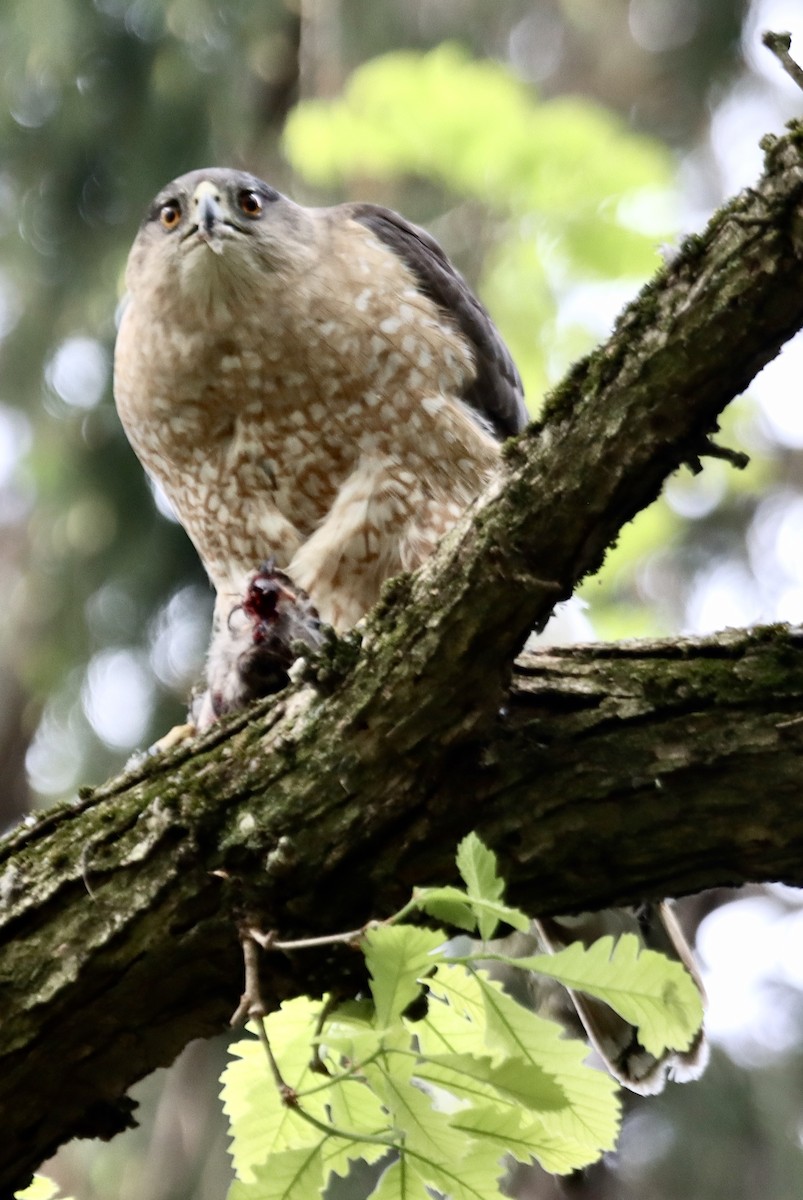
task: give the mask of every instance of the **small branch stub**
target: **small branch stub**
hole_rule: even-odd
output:
[[[765,31],[762,37],[762,43],[776,56],[786,72],[802,91],[803,89],[803,69],[790,54],[791,40],[791,34],[787,32],[781,32]]]
[[[230,1020],[230,1025],[235,1028],[247,1019],[252,1021],[267,1058],[273,1079],[285,1105],[296,1108],[297,1104],[297,1097],[294,1089],[287,1085],[282,1076],[268,1037],[265,1022],[267,1008],[262,997],[259,978],[258,946],[250,932],[242,930],[240,935],[244,964],[244,991],[237,1009]]]
[[[260,1020],[267,1012],[261,993],[259,979],[258,952],[257,944],[249,931],[241,931],[240,940],[243,952],[244,968],[244,990],[237,1008],[230,1020],[231,1027],[238,1027],[249,1019]]]

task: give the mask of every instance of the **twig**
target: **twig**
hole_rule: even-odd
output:
[[[292,940],[277,940],[275,932],[270,930],[267,934],[255,928],[249,928],[246,935],[265,950],[275,950],[286,952],[335,945],[346,945],[356,949],[369,930],[392,925],[405,919],[410,913],[421,908],[420,899],[415,895],[399,910],[387,918],[370,920],[363,926],[358,929],[332,934]],[[723,452],[724,457],[736,452]]]
[[[230,1020],[230,1026],[235,1027],[240,1025],[250,1018],[264,1017],[266,1010],[261,995],[259,981],[257,943],[250,930],[241,932],[240,937],[244,962],[244,989],[237,1008]]]
[[[748,466],[750,461],[749,454],[719,445],[710,438],[705,438],[699,445],[697,453],[689,456],[686,460],[686,464],[694,475],[701,474],[702,468],[701,457],[715,458],[729,462],[734,468],[742,470]]]
[[[274,931],[265,934],[257,929],[249,928],[247,932],[250,939],[266,950],[289,951],[341,944],[357,947],[365,932],[366,927],[346,932],[300,939],[283,941],[277,940]]]
[[[276,950],[286,952],[336,945],[346,945],[356,949],[369,930],[390,926],[406,919],[409,914],[421,909],[421,900],[416,891],[410,900],[398,911],[386,918],[369,920],[365,925],[358,929],[332,934],[292,940],[278,940],[275,931],[263,932],[250,926],[244,934],[265,951]],[[730,458],[738,452],[722,451],[717,456]],[[716,447],[710,453],[719,452],[720,448]]]
[[[803,70],[790,54],[791,36],[790,32],[781,32],[765,31],[762,36],[762,43],[777,57],[783,68],[793,81],[803,90]]]
[[[750,458],[746,453],[722,446],[707,438],[700,453],[706,457],[717,458],[728,462],[737,469],[742,470],[749,466]]]
[[[328,1137],[336,1137],[357,1144],[361,1143],[378,1145],[400,1151],[401,1147],[392,1127],[384,1134],[371,1134],[344,1129],[327,1123],[317,1118],[298,1105],[294,1105],[295,1110],[299,1117]]]
[[[776,723],[776,730],[800,729],[803,724],[803,717],[796,717],[791,719],[782,721]]]
[[[294,1089],[285,1083],[272,1050],[265,1026],[266,1007],[262,998],[259,980],[258,946],[250,931],[242,930],[240,934],[244,963],[244,990],[237,1009],[230,1020],[232,1026],[239,1025],[247,1018],[253,1020],[260,1041],[265,1051],[273,1078],[284,1104],[290,1107],[297,1107],[297,1097]]]
[[[298,1099],[296,1091],[284,1081],[277,1062],[272,1050],[265,1025],[264,1012],[253,1018],[256,1027],[259,1039],[265,1051],[273,1078],[283,1103],[288,1107],[298,1109]]]
[[[318,1119],[300,1105],[297,1091],[285,1082],[272,1049],[265,1025],[266,1008],[260,990],[258,966],[258,944],[250,930],[242,930],[240,934],[244,963],[244,991],[237,1009],[230,1021],[232,1025],[241,1023],[246,1017],[252,1020],[266,1055],[273,1080],[278,1090],[283,1104],[298,1114],[301,1118],[328,1137],[335,1137],[357,1143],[361,1142],[385,1146],[389,1149],[398,1148],[391,1127],[386,1133],[372,1134],[341,1129]],[[318,1037],[332,1005],[330,1000],[323,1006],[316,1028],[316,1037]],[[331,1086],[334,1081],[330,1078],[325,1086]],[[324,1066],[323,1071],[329,1075]]]
[[[330,1072],[321,1056],[320,1038],[326,1021],[329,1016],[339,1004],[339,1000],[332,995],[328,995],[321,1007],[315,1029],[312,1056],[310,1062],[310,1068],[314,1073],[330,1076]]]

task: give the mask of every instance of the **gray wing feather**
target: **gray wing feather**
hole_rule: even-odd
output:
[[[346,206],[352,218],[366,226],[401,258],[416,277],[424,293],[451,316],[458,328],[472,345],[477,375],[461,399],[502,439],[515,435],[523,429],[529,419],[524,403],[521,379],[509,352],[486,310],[434,238],[424,230],[408,222],[394,211],[374,205],[358,203]]]

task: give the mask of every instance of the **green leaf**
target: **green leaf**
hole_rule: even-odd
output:
[[[472,1152],[458,1162],[445,1160],[439,1164],[427,1164],[426,1172],[419,1164],[415,1165],[427,1179],[431,1179],[433,1187],[451,1200],[492,1200],[497,1197],[502,1200],[504,1196],[500,1187],[500,1181],[505,1171],[499,1146],[490,1141],[474,1140]]]
[[[500,904],[505,888],[504,880],[498,875],[496,855],[481,840],[475,832],[470,832],[458,846],[456,861],[460,873],[466,884],[468,895],[477,913],[480,937],[485,941],[492,937],[499,921],[504,920],[515,928],[525,931],[529,928],[531,922],[525,914]]]
[[[373,1136],[379,1136],[390,1133],[388,1115],[375,1094],[365,1083],[355,1079],[339,1081],[328,1094],[332,1125],[338,1130]],[[353,1161],[360,1160],[369,1163],[377,1161],[389,1152],[388,1146],[355,1138],[351,1140],[338,1136],[332,1136],[323,1149],[324,1178],[327,1183],[331,1172],[345,1177]]]
[[[230,1045],[229,1051],[234,1057],[221,1075],[223,1108],[228,1117],[232,1138],[230,1150],[238,1178],[247,1181],[255,1179],[255,1170],[276,1152],[318,1145],[322,1135],[294,1109],[284,1104],[270,1071],[265,1052],[259,1041],[249,1038]],[[311,1070],[312,1044],[321,1004],[301,996],[284,1004],[266,1019],[266,1027],[285,1082],[299,1092],[321,1082],[321,1076]],[[327,1091],[321,1090],[304,1099],[304,1108],[320,1120],[327,1120]]]
[[[431,1099],[420,1089],[373,1064],[365,1070],[372,1085],[392,1114],[394,1123],[399,1133],[406,1163],[426,1184],[446,1194],[453,1200],[485,1200],[498,1194],[497,1179],[501,1173],[500,1152],[497,1146],[482,1146],[452,1124],[449,1116],[433,1107]]]
[[[517,960],[517,965],[556,979],[569,988],[584,992],[605,1002],[627,1021],[637,1027],[639,1040],[649,1053],[659,1057],[666,1048],[683,1050],[689,1047],[702,1022],[703,1012],[700,992],[686,969],[659,952],[644,948],[635,934],[625,932],[615,943],[611,935],[600,938],[587,948],[577,942],[554,954],[539,955]]]
[[[420,1088],[377,1063],[366,1066],[366,1075],[373,1091],[377,1094],[390,1113],[394,1127],[403,1139],[405,1151],[415,1150],[418,1155],[437,1160],[442,1156],[459,1157],[467,1147],[465,1136],[458,1131],[452,1130],[445,1115],[434,1110],[430,1099]]]
[[[526,914],[497,900],[471,895],[456,887],[445,886],[415,889],[414,899],[417,906],[434,917],[469,931],[478,928],[483,941],[492,937],[499,922],[504,922],[521,931],[527,931],[531,925],[531,920]]]
[[[371,976],[371,989],[376,1009],[376,1022],[379,1029],[386,1029],[399,1019],[405,1008],[419,995],[421,988],[419,980],[435,966],[432,953],[448,939],[443,931],[434,931],[406,925],[397,925],[371,929],[366,934],[364,940],[366,962]]]
[[[468,895],[473,899],[500,900],[504,893],[505,883],[498,873],[496,855],[482,841],[476,833],[472,831],[459,844],[456,855],[456,865],[466,885]]]
[[[433,887],[416,889],[413,900],[417,906],[431,915],[452,925],[470,931],[477,928],[482,939],[486,941],[492,937],[499,923],[504,922],[521,931],[529,929],[531,922],[529,917],[519,910],[502,903],[505,885],[497,870],[497,860],[495,854],[487,848],[476,833],[472,832],[463,839],[457,849],[456,862],[466,886],[466,890],[451,886]]]
[[[319,1045],[337,1053],[351,1063],[357,1065],[376,1054],[386,1043],[384,1031],[376,1029],[376,1015],[373,1003],[369,999],[359,1001],[349,1001],[339,1005],[329,1017],[321,1034],[315,1039]]]
[[[378,1185],[370,1195],[370,1200],[432,1200],[431,1195],[419,1174],[411,1168],[406,1156],[402,1156],[388,1167],[381,1176]]]
[[[352,1051],[356,1040],[375,1054],[381,1049],[378,1034],[367,1022],[373,1007],[355,1001],[339,1010],[318,1039],[315,1035],[321,1005],[302,998],[288,1003],[266,1019],[266,1027],[284,1080],[300,1099],[298,1107],[285,1105],[273,1079],[262,1043],[251,1039],[236,1044],[231,1050],[238,1058],[227,1067],[222,1076],[224,1107],[229,1116],[232,1138],[231,1151],[238,1177],[249,1190],[241,1197],[284,1196],[276,1187],[287,1188],[287,1197],[294,1197],[310,1186],[312,1169],[325,1186],[331,1174],[346,1175],[353,1160],[375,1161],[386,1153],[389,1145],[369,1140],[390,1134],[388,1114],[362,1079],[337,1074],[339,1060],[332,1060],[328,1044],[339,1042]],[[317,1040],[333,1074],[329,1079],[311,1069],[312,1047]],[[333,1131],[329,1134],[305,1118],[305,1113]],[[398,1025],[406,1049],[410,1044],[410,1035]],[[303,1169],[298,1183],[294,1172]],[[274,1174],[275,1163],[281,1168]]]
[[[251,1180],[237,1180],[232,1184],[227,1195],[227,1200],[310,1200],[322,1188],[323,1176],[319,1145],[312,1147],[271,1153],[269,1164],[254,1169]],[[319,1143],[325,1140],[318,1134]]]
[[[463,968],[440,964],[434,977],[428,981],[429,991],[428,1015],[416,1025],[416,1034],[422,1055],[435,1056],[446,1053],[480,1055],[487,1051],[484,1026],[485,1016],[482,992],[474,974]]]
[[[460,1112],[453,1119],[453,1124],[471,1136],[497,1146],[500,1153],[509,1154],[519,1161],[527,1164],[537,1159],[545,1169],[554,1173],[565,1173],[573,1169],[565,1152],[565,1139],[548,1129],[545,1122],[537,1116],[514,1108],[501,1108],[496,1105],[474,1107]]]
[[[471,932],[477,928],[477,917],[472,905],[468,903],[465,891],[454,886],[415,888],[412,900],[418,908],[445,924]]]
[[[15,1200],[52,1200],[61,1193],[59,1187],[53,1180],[41,1175],[35,1175],[31,1183],[23,1190],[15,1193]]]
[[[430,984],[430,1009],[436,1014],[435,999],[449,1001],[448,1033],[442,1037],[434,1027],[424,1028],[421,1033],[422,1050],[432,1055],[435,1046],[445,1049],[444,1042],[459,1052],[472,1047],[471,1037],[465,1034],[461,1038],[457,1022],[460,1015],[467,1030],[482,1031],[494,1063],[499,1065],[512,1059],[548,1074],[565,1093],[567,1105],[553,1110],[541,1110],[546,1136],[545,1147],[552,1147],[553,1157],[541,1159],[548,1170],[563,1173],[589,1164],[614,1146],[619,1126],[619,1104],[616,1097],[617,1085],[609,1076],[584,1064],[589,1051],[586,1043],[565,1037],[561,1027],[534,1014],[503,992],[500,985],[483,971],[441,966]]]
[[[532,1111],[554,1110],[564,1107],[567,1102],[565,1092],[554,1079],[538,1066],[514,1059],[508,1059],[495,1066],[487,1055],[445,1054],[421,1060],[414,1072],[415,1077],[445,1090],[457,1097],[476,1103],[490,1100],[519,1110],[523,1107]]]

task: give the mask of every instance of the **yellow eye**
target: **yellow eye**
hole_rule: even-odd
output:
[[[181,209],[178,200],[170,200],[161,206],[159,216],[160,222],[163,228],[168,231],[172,230],[177,227],[181,219]]]
[[[249,217],[256,218],[262,214],[263,208],[263,203],[261,198],[257,192],[249,189],[245,189],[238,194],[238,203],[242,212]]]

